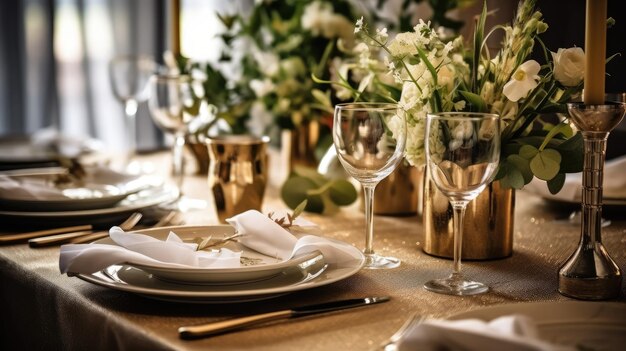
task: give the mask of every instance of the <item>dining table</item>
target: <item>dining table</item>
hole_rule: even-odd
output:
[[[450,272],[451,260],[428,255],[423,251],[424,233],[421,215],[375,216],[374,246],[377,252],[398,257],[402,262],[398,268],[387,270],[361,270],[352,276],[327,285],[298,291],[259,301],[220,303],[193,303],[162,301],[127,292],[108,289],[59,272],[59,246],[32,248],[25,242],[0,246],[0,350],[232,350],[377,350],[414,314],[424,318],[444,319],[459,313],[508,304],[573,301],[558,292],[558,269],[578,245],[581,228],[567,217],[581,205],[556,203],[519,189],[515,201],[513,255],[501,259],[463,262],[463,270],[469,276],[487,284],[491,289],[485,294],[464,297],[438,294],[423,289],[425,281],[444,276]],[[180,339],[178,332],[179,327],[342,299],[388,295],[391,301],[370,306],[275,322],[226,334],[192,340]],[[320,235],[347,243],[358,248],[364,248],[364,213],[359,201],[330,214],[303,213],[303,217],[319,226]],[[184,213],[185,225],[219,225],[206,175],[187,173],[183,190],[187,196],[207,200],[207,208]],[[623,207],[606,208],[605,215],[611,224],[603,228],[603,242],[622,271],[626,268],[626,214]],[[262,212],[286,210],[280,195],[280,186],[286,174],[275,159],[270,168],[270,179],[265,193]],[[137,158],[167,177],[169,173],[169,153],[157,153]],[[626,303],[623,282],[620,296],[611,302]]]

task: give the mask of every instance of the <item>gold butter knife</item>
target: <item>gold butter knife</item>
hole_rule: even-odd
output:
[[[210,336],[229,332],[271,321],[283,319],[295,318],[346,309],[376,304],[389,301],[391,297],[385,296],[380,297],[370,297],[342,300],[304,306],[291,309],[272,312],[220,321],[201,325],[189,326],[183,326],[178,329],[179,336],[184,339],[192,339]]]

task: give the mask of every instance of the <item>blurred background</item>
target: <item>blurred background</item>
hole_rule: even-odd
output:
[[[12,0],[0,2],[0,137],[31,134],[43,128],[52,128],[66,135],[99,138],[109,150],[125,149],[123,105],[113,96],[107,65],[112,57],[127,54],[142,54],[163,64],[163,52],[172,46],[172,0]],[[246,16],[254,5],[254,0],[180,0],[180,48],[182,54],[194,60],[212,62],[219,68],[224,42],[220,35],[226,29],[215,13]],[[538,6],[550,27],[542,36],[548,48],[584,46],[585,0],[558,1],[538,0]],[[610,0],[608,13],[616,20],[616,25],[607,32],[607,55],[622,53],[607,65],[606,92],[626,92],[626,47],[623,40],[626,35],[626,17],[618,8],[620,1]],[[146,104],[140,104],[137,116],[137,146],[139,151],[163,147],[163,136],[151,120]],[[480,12],[482,1],[463,1],[447,15],[464,23],[460,31],[467,39],[473,28],[473,17]],[[490,9],[498,10],[488,20],[486,27],[511,20],[518,0],[487,1]],[[408,8],[412,20],[432,17],[434,1],[423,0]],[[392,12],[402,0],[380,1],[369,1]],[[488,45],[496,47],[500,38],[494,37]],[[354,0],[355,6],[364,6],[361,1]]]

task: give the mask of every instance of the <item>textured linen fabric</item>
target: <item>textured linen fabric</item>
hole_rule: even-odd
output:
[[[347,279],[325,286],[293,293],[263,301],[227,304],[194,304],[165,302],[93,285],[77,278],[59,274],[58,268],[59,247],[32,249],[25,244],[0,246],[0,349],[125,350],[242,350],[374,350],[397,331],[412,314],[417,313],[426,318],[444,318],[458,313],[501,304],[537,301],[565,301],[572,300],[557,293],[559,265],[574,251],[580,236],[579,225],[567,222],[567,217],[572,210],[579,209],[579,205],[550,205],[540,198],[520,190],[516,197],[514,252],[510,258],[490,261],[463,261],[463,271],[467,276],[487,284],[492,289],[484,295],[465,297],[441,295],[426,291],[421,287],[427,280],[448,275],[452,261],[429,256],[422,251],[423,231],[420,217],[375,217],[374,247],[377,252],[396,256],[402,260],[401,267],[391,270],[364,270]],[[197,324],[235,316],[266,312],[336,299],[389,294],[391,302],[312,317],[306,317],[210,338],[191,341],[179,340],[177,333],[178,326]],[[364,245],[364,216],[357,203],[335,215],[324,216],[305,213],[306,218],[318,224],[320,234],[352,244],[361,249]],[[603,231],[603,242],[622,270],[626,269],[626,217],[623,207],[606,207],[605,214],[613,223]],[[211,199],[205,177],[190,177],[186,178],[185,191],[189,196]],[[263,210],[267,212],[285,209],[279,198],[279,180],[268,188]],[[217,224],[217,218],[211,206],[205,210],[187,214],[188,224]],[[160,155],[156,160],[166,164],[168,155]],[[617,301],[626,302],[622,285],[622,294]]]

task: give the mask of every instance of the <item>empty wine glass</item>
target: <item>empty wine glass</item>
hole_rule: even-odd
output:
[[[123,103],[126,117],[126,123],[127,139],[129,153],[128,157],[131,158],[136,149],[136,116],[139,103],[146,101],[149,96],[148,82],[150,78],[157,70],[157,65],[152,59],[142,56],[120,56],[112,59],[109,63],[109,74],[113,92],[116,98]]]
[[[453,271],[450,277],[428,281],[424,286],[427,290],[439,293],[454,295],[472,295],[486,292],[490,288],[482,283],[464,279],[461,273],[461,255],[464,215],[467,204],[479,195],[495,176],[498,166],[500,150],[500,131],[499,116],[495,114],[464,112],[446,112],[446,113],[427,114],[425,145],[427,164],[431,177],[439,190],[448,198],[453,209],[454,255]]]
[[[333,139],[339,160],[348,173],[362,184],[365,196],[366,238],[366,247],[364,251],[366,259],[365,268],[375,269],[392,268],[400,266],[400,260],[394,257],[385,257],[376,254],[373,249],[373,203],[374,191],[377,184],[394,170],[403,157],[406,138],[406,121],[403,113],[396,104],[384,103],[346,103],[336,105],[334,116]]]
[[[184,159],[183,154],[186,136],[189,131],[189,126],[199,119],[203,118],[209,109],[202,93],[196,93],[197,88],[201,88],[201,82],[197,81],[186,75],[157,74],[152,76],[150,83],[150,95],[148,103],[153,120],[158,127],[167,133],[173,134],[174,142],[172,150],[173,170],[173,176],[180,195],[177,205],[179,210],[185,211],[191,208],[204,208],[206,204],[202,201],[189,199],[182,196],[182,187],[184,179]]]

